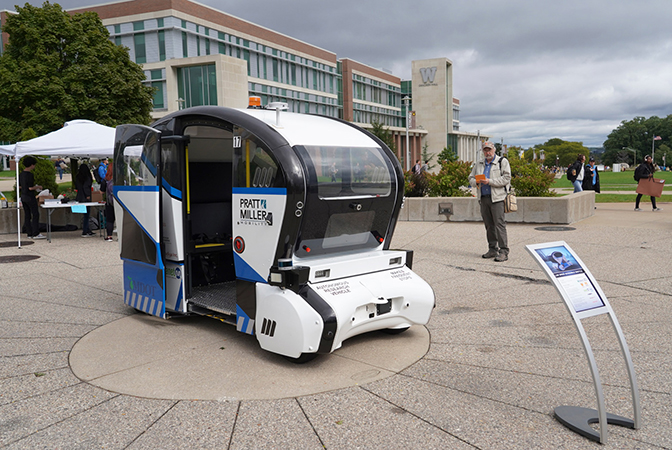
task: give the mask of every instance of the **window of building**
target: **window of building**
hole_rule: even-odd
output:
[[[135,60],[135,62],[139,64],[143,64],[147,62],[146,60],[145,33],[138,33],[134,35]]]
[[[138,21],[140,22],[133,22],[133,30],[136,31],[140,31],[144,30],[144,22],[142,21]]]
[[[182,49],[183,57],[186,58],[188,57],[188,43],[187,34],[186,32],[182,32]]]
[[[117,34],[121,33],[121,25],[119,24],[115,24],[114,26],[114,30],[115,34]]]
[[[115,43],[117,46],[121,46],[122,44],[122,40],[121,36],[116,36],[115,39]]]
[[[164,61],[166,60],[166,56],[165,35],[165,31],[161,29],[158,33],[159,53],[159,57],[160,61]]]
[[[182,106],[187,107],[206,105],[217,105],[216,73],[214,63],[209,65],[185,67],[178,68],[177,72],[178,90],[179,97],[184,101]]]
[[[161,81],[153,81],[151,84],[152,88],[154,88],[153,99],[153,109],[165,109],[164,92],[164,86],[165,82]]]
[[[164,18],[158,18],[157,21],[157,27],[159,28],[163,28],[164,26]]]
[[[250,75],[251,66],[250,61],[250,51],[246,49],[244,50],[243,51],[243,56],[247,64],[247,73],[249,77]]]

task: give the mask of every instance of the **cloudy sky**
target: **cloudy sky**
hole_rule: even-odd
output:
[[[410,79],[411,60],[445,56],[453,62],[454,94],[461,102],[461,130],[489,134],[497,142],[528,147],[555,137],[584,143],[588,147],[600,147],[609,133],[623,121],[639,116],[666,116],[672,113],[672,33],[669,19],[672,15],[672,0],[418,0],[403,2],[384,0],[201,0],[200,2],[228,13],[377,68],[384,68],[403,79]],[[57,2],[65,8],[101,4],[97,0],[64,0]],[[0,0],[0,9],[14,9],[15,0]]]

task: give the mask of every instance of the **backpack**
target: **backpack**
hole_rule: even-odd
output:
[[[515,193],[511,191],[511,186],[510,184],[505,187],[506,196],[504,202],[505,209],[505,213],[517,212],[518,208],[517,207],[517,199]],[[500,176],[502,172],[501,161],[506,158],[500,156],[499,162]]]
[[[99,172],[99,167],[96,167],[93,171],[93,175],[95,180],[100,186],[100,192],[101,192],[105,193],[107,185],[105,178],[101,178]]]
[[[575,169],[573,167],[575,163],[573,163],[568,166],[566,173],[567,178],[570,182],[574,182],[576,179],[577,174]]]
[[[642,177],[642,173],[643,169],[642,164],[635,169],[634,174],[633,176],[634,180],[638,182]]]

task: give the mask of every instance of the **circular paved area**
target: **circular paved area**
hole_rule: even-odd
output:
[[[84,381],[109,391],[147,398],[183,400],[221,400],[272,399],[303,396],[357,385],[383,379],[401,371],[423,357],[429,349],[429,333],[424,327],[416,326],[399,335],[390,335],[380,332],[369,333],[346,340],[340,349],[330,355],[321,355],[309,363],[298,365],[290,362],[281,356],[261,350],[254,336],[238,333],[234,327],[209,318],[189,317],[166,320],[142,314],[136,314],[115,321],[94,330],[83,337],[76,343],[70,354],[70,366],[75,375]]]

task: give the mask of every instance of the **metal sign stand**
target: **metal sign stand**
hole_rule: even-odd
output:
[[[526,248],[544,270],[563,299],[579,333],[591,369],[597,400],[597,410],[573,406],[559,406],[554,411],[556,419],[571,430],[587,438],[605,444],[607,439],[607,423],[637,429],[641,427],[641,414],[639,402],[639,394],[634,369],[628,347],[617,319],[606,297],[595,279],[580,259],[564,241],[550,243],[527,245]],[[603,392],[599,374],[595,359],[581,320],[602,314],[607,314],[617,335],[622,353],[626,363],[632,396],[634,420],[606,412]],[[599,433],[589,425],[599,423]]]

